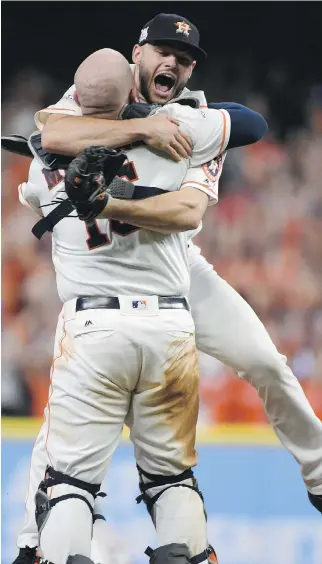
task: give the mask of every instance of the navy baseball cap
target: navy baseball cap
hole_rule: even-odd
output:
[[[175,14],[168,14],[162,13],[157,15],[151,20],[145,24],[141,31],[138,43],[141,46],[147,43],[156,44],[172,44],[177,45],[181,49],[192,55],[195,60],[199,61],[203,60],[207,57],[207,53],[199,47],[200,36],[199,32],[195,25],[182,16]]]

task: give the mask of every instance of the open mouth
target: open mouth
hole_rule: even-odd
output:
[[[161,97],[168,97],[172,90],[175,84],[176,80],[172,75],[164,73],[160,73],[162,74],[157,75],[154,80],[155,88],[157,95]]]

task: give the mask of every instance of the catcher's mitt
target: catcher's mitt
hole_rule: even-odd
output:
[[[109,200],[109,194],[108,187],[123,164],[127,156],[120,151],[110,149],[103,147],[97,147],[93,146],[88,148],[72,160],[66,172],[65,179],[65,190],[72,204],[75,208],[81,221],[92,221],[102,212]]]

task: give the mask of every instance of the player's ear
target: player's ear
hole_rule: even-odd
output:
[[[142,58],[142,48],[137,44],[135,45],[134,45],[132,53],[132,60],[134,64],[139,64]]]
[[[196,65],[196,61],[193,61],[191,65],[189,76],[189,78],[190,78],[194,69]]]

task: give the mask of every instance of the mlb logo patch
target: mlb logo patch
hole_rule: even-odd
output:
[[[148,308],[147,307],[147,302],[144,300],[134,300],[136,301],[132,301],[132,308],[135,309],[140,309],[140,310]]]

